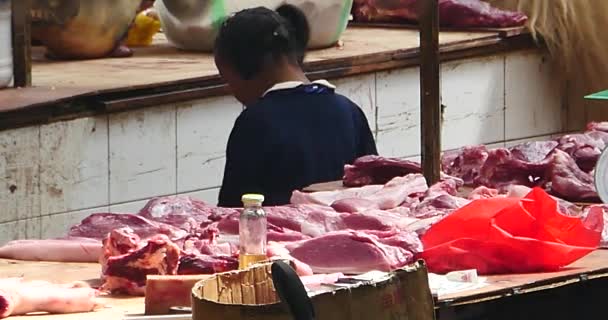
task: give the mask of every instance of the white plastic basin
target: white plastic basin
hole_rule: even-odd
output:
[[[346,28],[354,0],[258,0],[254,1],[234,0],[157,0],[154,5],[159,14],[164,34],[172,45],[180,49],[209,52],[213,50],[213,46],[219,24],[223,18],[231,14],[250,7],[263,6],[273,9],[277,8],[284,4],[291,4],[301,9],[307,17],[311,30],[309,48],[314,49],[329,47],[335,45]]]

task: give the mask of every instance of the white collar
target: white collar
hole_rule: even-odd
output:
[[[269,92],[288,89],[292,89],[304,84],[303,82],[299,81],[287,81],[289,82],[284,82],[278,83],[274,85],[263,94],[262,97],[266,96]],[[337,88],[332,84],[325,80],[318,80],[311,82],[313,83],[322,85],[332,89],[333,89]]]

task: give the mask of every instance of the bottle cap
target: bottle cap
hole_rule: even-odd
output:
[[[259,194],[244,194],[241,199],[244,205],[261,205],[264,201],[264,196]]]

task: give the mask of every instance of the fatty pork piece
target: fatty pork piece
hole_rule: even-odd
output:
[[[309,238],[309,236],[305,235],[300,232],[301,228],[300,224],[306,218],[307,212],[302,210],[301,206],[291,205],[293,206],[273,207],[263,208],[267,214],[268,226],[268,230],[267,237],[268,241],[294,241]],[[225,242],[226,240],[239,242],[237,238],[231,237],[231,235],[238,235],[239,231],[239,217],[240,213],[238,211],[230,215],[225,216],[219,220],[205,227],[200,231],[204,234],[210,230],[219,230],[219,236],[218,241]]]
[[[546,178],[547,183],[545,187],[554,195],[566,200],[577,201],[599,202],[599,197],[596,191],[593,176],[581,170],[576,163],[573,158],[566,153],[560,150],[555,150],[552,155]]]
[[[384,210],[396,208],[408,199],[409,195],[425,192],[428,188],[426,180],[421,174],[411,174],[406,176],[394,178],[386,184],[385,184],[383,188],[377,192],[364,198],[364,199],[369,200],[377,204],[380,209]]]
[[[79,262],[97,262],[102,251],[102,246],[101,241],[95,239],[83,238],[66,238],[64,239],[30,240],[15,240],[9,242],[0,248],[0,258],[9,259],[31,261]]]
[[[402,213],[394,210],[390,211],[378,210],[368,210],[359,212],[342,214],[341,217],[344,227],[338,230],[349,230],[387,231],[395,229],[404,230],[409,230],[410,225],[418,221],[417,219],[402,215]]]
[[[314,274],[310,266],[302,262],[290,255],[289,250],[285,246],[286,243],[283,243],[270,241],[267,245],[266,252],[267,256],[270,260],[274,260],[278,259],[283,260],[289,260],[294,268],[296,272],[300,277],[305,276],[310,276]]]
[[[291,204],[297,205],[314,204],[314,205],[331,206],[335,201],[346,199],[354,199],[356,198],[361,199],[373,194],[376,193],[383,188],[383,185],[369,185],[361,187],[343,189],[345,190],[325,191],[307,193],[296,190],[293,192],[290,201]]]
[[[72,226],[68,234],[69,237],[80,237],[91,238],[100,240],[105,239],[108,234],[113,230],[118,228],[127,227],[131,228],[137,235],[143,239],[155,236],[159,234],[163,234],[174,240],[179,240],[187,237],[189,232],[164,223],[152,221],[144,217],[132,214],[102,213],[97,213],[89,216],[76,225]]]
[[[151,199],[137,214],[152,221],[161,222],[191,232],[195,232],[201,224],[208,222],[211,216],[219,214],[226,210],[233,211],[225,208],[219,208],[209,205],[202,201],[186,196],[168,196],[164,197],[159,197]]]
[[[118,256],[112,256],[107,259],[102,278],[104,282],[102,286],[102,290],[133,295],[143,295],[145,290],[146,278],[147,275],[173,275],[177,274],[180,252],[180,248],[169,240],[167,236],[163,235],[159,235],[149,239],[143,247],[137,249]]]
[[[484,186],[481,186],[471,191],[467,198],[470,200],[486,199],[491,198],[499,197],[499,191],[496,189],[488,188]]]
[[[295,190],[292,195],[291,203],[296,204],[317,204],[326,206],[330,206],[339,200],[352,199],[363,199],[376,204],[379,209],[385,210],[395,208],[407,200],[410,195],[425,192],[428,188],[424,177],[419,174],[410,174],[403,177],[395,177],[383,186],[379,185],[373,185],[356,188],[350,188],[342,190],[323,192],[305,193]],[[340,205],[344,206],[344,202]]]
[[[587,130],[590,131],[597,131],[608,132],[608,122],[591,122],[587,124]]]
[[[387,210],[370,209],[355,213],[338,213],[329,207],[313,206],[302,206],[290,205],[290,206],[266,208],[268,223],[268,240],[282,242],[303,240],[313,237],[320,236],[329,232],[348,229],[359,230],[377,230],[384,231],[396,228],[407,229],[411,223],[417,222],[402,212],[410,210],[406,208]],[[233,215],[206,228],[217,228],[220,234],[219,239],[228,238],[232,235],[238,235],[238,215]]]
[[[413,254],[410,248],[422,248],[419,239],[415,235],[398,238],[399,233],[386,234],[381,236],[364,232],[349,230],[328,233],[319,237],[298,242],[288,243],[285,246],[291,256],[310,267],[314,273],[330,273],[341,272],[345,274],[359,274],[375,270],[382,271],[391,271],[402,267],[413,261]]]
[[[183,253],[188,254],[193,254],[217,256],[229,256],[238,257],[238,244],[225,242],[220,244],[218,240],[220,237],[220,231],[214,226],[209,226],[200,234],[200,238],[191,238],[185,241],[184,244]]]
[[[420,203],[416,207],[412,209],[412,215],[416,218],[421,219],[425,219],[439,216],[442,217],[470,203],[470,200],[456,196],[454,191],[453,182],[449,180],[442,181],[430,187],[428,191],[424,195]]]
[[[85,312],[89,312],[94,310],[99,306],[95,298],[98,296],[98,291],[89,287],[85,283],[55,284],[43,281],[25,281],[21,278],[8,278],[4,279],[0,279],[0,319],[9,317],[41,312],[55,314],[61,314]]]
[[[422,173],[421,165],[419,163],[407,160],[393,158],[389,158],[373,155],[368,155],[359,158],[354,161],[352,165],[346,165],[344,169],[343,185],[349,187],[359,187],[372,184],[385,184],[395,177],[407,175],[413,173]]]
[[[524,25],[528,19],[523,13],[502,10],[492,7],[487,3],[480,0],[439,0],[439,13],[441,26],[450,27],[469,27],[502,28],[520,26]],[[418,4],[420,0],[354,0],[353,15],[357,21],[366,22],[389,22],[408,21],[413,22],[418,21]]]
[[[265,207],[264,209],[267,215],[268,227],[268,241],[288,241],[301,240],[309,237],[301,233],[305,232],[309,224],[314,225],[321,225],[329,227],[332,223],[333,219],[339,215],[331,208],[323,206],[311,205],[288,205],[277,207]],[[208,227],[217,228],[220,233],[220,241],[222,236],[227,234],[236,235],[239,233],[239,213],[234,214],[226,217]],[[318,234],[313,231],[312,234]]]
[[[557,202],[559,211],[564,214],[570,216],[581,216],[582,212],[582,208],[572,203],[557,197],[551,196]],[[507,191],[504,196],[510,198],[524,198],[533,190],[526,186],[516,185],[512,185],[507,188]]]

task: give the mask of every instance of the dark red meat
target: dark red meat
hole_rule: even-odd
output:
[[[190,254],[181,256],[179,260],[179,265],[177,273],[181,275],[211,274],[234,270],[238,268],[238,258],[230,256],[218,256],[200,255]]]
[[[583,171],[588,172],[592,171],[602,151],[606,147],[606,143],[604,140],[604,135],[608,135],[604,132],[600,131],[592,131],[587,133],[572,134],[563,136],[558,140],[559,144],[558,148],[567,153],[573,158],[574,158],[577,164]]]
[[[148,240],[145,246],[122,255],[109,257],[104,272],[103,277],[104,283],[102,287],[106,291],[126,293],[133,295],[143,295],[145,291],[146,275],[174,275],[177,273],[180,254],[180,248],[169,240],[166,236],[160,235]]]
[[[475,185],[482,185],[493,188],[500,188],[512,185],[520,185],[533,186],[538,184],[539,179],[543,176],[546,171],[548,163],[546,159],[538,162],[526,161],[529,159],[522,159],[518,157],[522,154],[513,154],[510,150],[502,148],[498,148],[489,151],[487,159],[481,167],[479,176],[475,182]]]
[[[535,141],[531,142],[527,142],[508,148],[514,158],[525,162],[534,163],[539,163],[543,161],[559,144],[555,141]]]
[[[102,273],[104,273],[107,266],[107,262],[110,257],[123,255],[136,250],[141,246],[141,239],[131,228],[125,227],[117,229],[111,231],[103,241],[103,247],[101,256],[99,258],[99,262],[102,267]]]
[[[573,159],[566,153],[559,150],[555,150],[551,157],[551,159],[547,173],[546,179],[547,183],[546,187],[552,194],[567,200],[576,201],[582,201],[599,202],[599,198],[595,188],[593,176],[581,170]]]
[[[137,235],[143,239],[151,237],[160,234],[166,235],[173,240],[184,239],[188,234],[188,232],[168,224],[152,221],[141,216],[130,214],[102,213],[97,213],[91,215],[72,227],[67,235],[70,237],[77,237],[90,238],[102,240],[113,230],[125,227],[131,228]]]
[[[517,12],[512,12],[498,9],[491,6],[487,3],[479,0],[439,0],[439,5],[440,25],[447,27],[487,27],[500,28],[520,26],[525,25],[527,18],[524,14]],[[356,21],[365,22],[394,22],[405,21],[414,22],[418,21],[418,0],[354,0],[353,15]]]
[[[373,184],[385,184],[395,177],[404,176],[413,173],[421,173],[421,167],[419,163],[407,160],[388,158],[373,155],[369,155],[356,159],[352,165],[345,165],[345,172],[343,180],[343,184],[348,187],[356,187]]]
[[[444,172],[450,175],[461,178],[464,182],[465,185],[470,186],[474,184],[479,175],[480,170],[488,157],[488,151],[486,147],[482,145],[474,146],[465,147],[458,151],[446,153],[442,158],[442,168]]]

